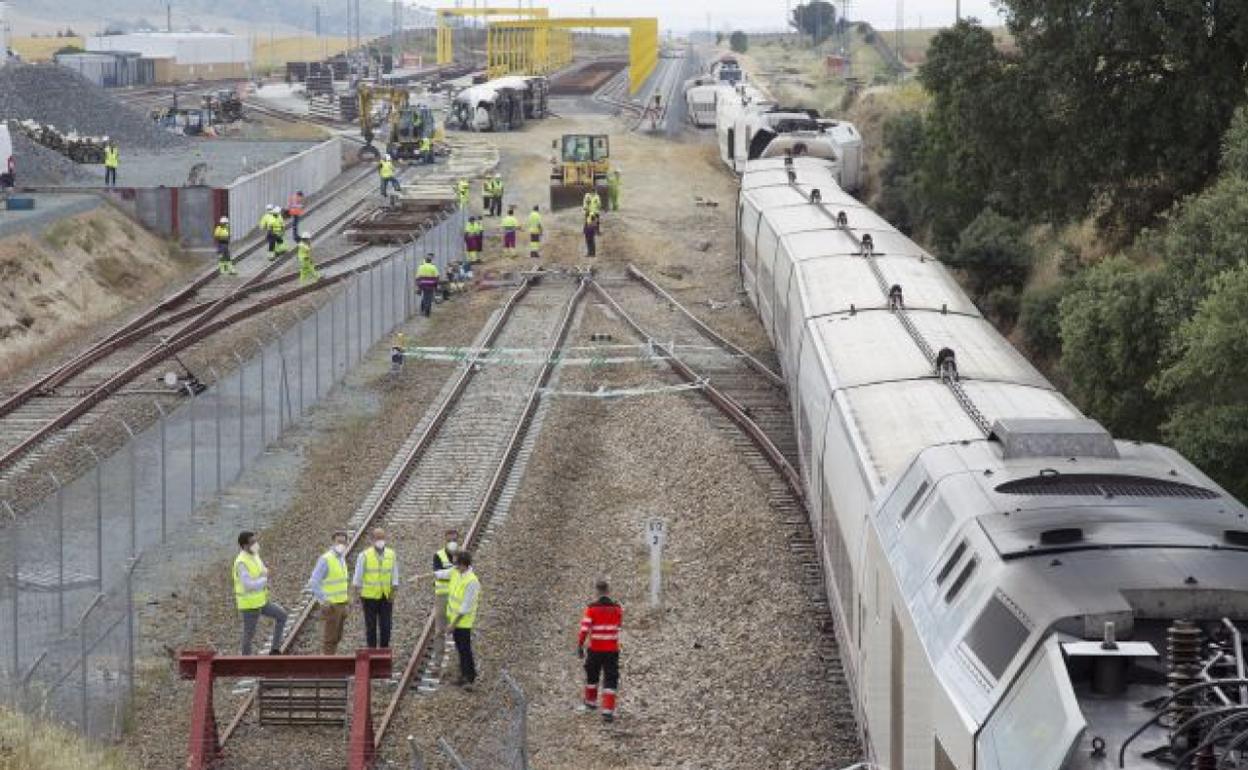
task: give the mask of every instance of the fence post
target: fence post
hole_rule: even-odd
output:
[[[357,273],[354,281],[356,288],[356,319],[357,323],[356,327],[357,333],[357,363],[363,359],[365,349],[364,338],[364,334],[362,326],[362,286],[361,288],[362,277]]]
[[[304,327],[308,317],[304,317],[299,319],[297,326],[298,342],[298,392],[299,396],[298,401],[300,418],[304,415],[305,358]]]
[[[375,279],[376,267],[368,269],[369,281],[369,293],[370,299],[369,316],[370,324],[368,337],[372,340],[376,340],[376,281]]]
[[[501,674],[502,681],[509,689],[516,706],[517,713],[515,729],[517,770],[529,770],[529,760],[527,750],[527,698],[518,684],[507,671],[503,670]]]
[[[161,467],[161,491],[160,495],[161,501],[161,543],[166,542],[167,528],[167,457],[166,453],[167,431],[166,414],[158,402],[154,402],[159,414],[159,424]]]
[[[85,451],[90,454],[95,463],[95,503],[96,525],[96,575],[99,581],[101,592],[104,586],[103,563],[103,535],[102,464],[100,456],[89,446],[84,446]]]
[[[261,427],[262,431],[261,438],[261,452],[268,443],[267,436],[267,408],[266,385],[267,380],[266,375],[266,359],[264,347],[257,342],[257,347],[259,348],[260,368],[260,397]]]
[[[127,448],[129,467],[128,482],[129,486],[130,516],[130,554],[133,558],[137,551],[137,458],[136,435],[123,418],[113,416],[127,433]]]
[[[344,373],[350,367],[351,357],[350,322],[350,306],[351,282],[347,282],[346,287],[343,293],[344,307],[344,341],[345,345],[344,356]]]
[[[321,361],[320,340],[320,319],[324,304],[317,307],[314,317],[314,401],[318,401],[321,395],[320,386],[320,365]]]
[[[336,375],[336,366],[337,362],[336,349],[336,333],[337,297],[333,297],[329,302],[330,310],[330,345],[331,361],[330,382],[332,383]]]
[[[438,745],[444,755],[453,765],[458,770],[472,770],[457,754],[452,746],[443,738],[439,736]]]
[[[64,577],[65,570],[64,557],[64,490],[56,476],[50,471],[47,475],[51,478],[56,488],[57,512],[58,575],[57,594],[58,619],[58,633],[64,633]]]
[[[196,505],[196,460],[197,452],[195,416],[196,406],[196,396],[192,387],[188,384],[184,388],[191,400],[188,407],[190,428],[190,502],[188,511],[193,515]]]
[[[245,363],[235,350],[231,352],[238,364],[239,384],[238,420],[239,424],[239,469],[235,479],[241,476],[245,467]]]
[[[425,770],[425,764],[421,753],[413,735],[408,735],[406,739],[412,758],[411,770]]]
[[[13,530],[12,535],[9,539],[10,543],[11,571],[11,584],[13,588],[13,597],[11,621],[12,645],[12,665],[11,674],[15,683],[20,669],[20,660],[19,647],[20,643],[19,622],[19,604],[20,590],[18,564],[20,530],[15,512],[7,501],[1,501],[8,516],[8,521]]]
[[[134,689],[136,646],[134,622],[133,579],[133,573],[139,561],[137,554],[131,559],[126,571],[126,580],[127,674],[126,688],[127,692],[127,703],[132,702]]]
[[[80,652],[79,666],[81,694],[81,732],[85,736],[90,738],[88,688],[88,670],[87,663],[88,655],[86,639],[87,621],[90,615],[104,598],[104,593],[97,593],[80,618],[78,624]]]
[[[218,372],[210,365],[209,370],[213,378],[215,395],[214,404],[215,455],[215,491],[220,492],[222,485],[222,476],[221,472],[222,460],[222,436],[221,413],[221,402],[223,397],[222,382]]]

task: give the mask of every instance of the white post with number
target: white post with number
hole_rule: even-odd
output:
[[[657,609],[660,605],[660,598],[662,563],[662,550],[667,536],[666,523],[662,518],[655,517],[646,521],[645,538],[650,550],[650,564],[651,570],[650,589],[650,606]]]

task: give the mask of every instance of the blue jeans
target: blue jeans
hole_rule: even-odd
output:
[[[390,186],[393,185],[395,192],[401,192],[401,186],[399,180],[394,177],[389,178],[383,178],[381,181],[381,195],[384,196],[386,195]]]

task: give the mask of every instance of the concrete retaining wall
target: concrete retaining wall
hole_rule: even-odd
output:
[[[336,137],[253,174],[239,179],[228,188],[228,207],[233,240],[237,241],[247,236],[255,227],[268,204],[275,204],[284,207],[290,194],[301,189],[307,197],[319,191],[342,172],[343,164],[342,141]]]

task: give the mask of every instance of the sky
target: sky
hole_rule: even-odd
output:
[[[597,16],[659,16],[661,28],[681,31],[706,28],[708,11],[713,29],[781,29],[785,23],[786,8],[796,4],[796,0],[534,0],[537,4],[551,9],[552,14],[562,16],[589,16],[591,8]],[[849,0],[849,17],[853,20],[866,20],[879,29],[896,29],[899,3],[903,6],[904,25],[908,28],[946,26],[954,22],[956,0]],[[961,0],[963,16],[974,16],[991,27],[1001,22],[991,0]],[[482,0],[483,4],[496,7],[508,4],[505,0]],[[462,0],[463,5],[471,6],[474,0]],[[434,6],[449,5],[449,2],[437,2]],[[834,0],[839,10],[843,0]]]

